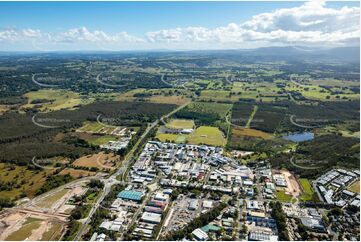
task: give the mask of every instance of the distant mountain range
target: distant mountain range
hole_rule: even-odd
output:
[[[124,56],[129,55],[144,55],[149,56],[172,55],[199,55],[221,57],[249,57],[253,59],[259,57],[266,61],[275,60],[303,60],[310,59],[314,60],[327,61],[329,62],[333,60],[351,62],[360,62],[360,47],[348,47],[326,48],[307,47],[299,46],[289,46],[287,47],[266,47],[254,49],[211,50],[191,50],[193,51],[186,50],[182,51],[166,50],[133,51],[65,51],[43,52],[14,52],[0,51],[0,56],[23,55],[34,55],[65,56],[98,55],[120,55]]]

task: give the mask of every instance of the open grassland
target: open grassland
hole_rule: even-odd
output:
[[[231,97],[236,100],[243,99],[247,99],[266,102],[279,101],[288,99],[287,94],[283,92],[279,86],[279,82],[234,82],[233,84]]]
[[[359,180],[350,185],[347,190],[348,190],[355,193],[360,194],[360,182]]]
[[[225,117],[231,109],[232,108],[232,104],[217,103],[205,102],[191,102],[185,109],[186,111],[199,113],[214,114],[218,115],[221,119]]]
[[[310,79],[312,80],[308,80],[308,84],[313,85],[325,86],[340,87],[359,87],[359,82],[353,81],[342,80],[334,79]]]
[[[74,178],[76,179],[79,178],[83,177],[92,176],[96,174],[95,172],[88,171],[75,169],[69,168],[65,168],[58,174],[60,175],[64,175],[68,174]]]
[[[55,203],[63,197],[63,196],[67,194],[69,190],[67,189],[62,189],[40,200],[36,205],[45,208],[51,208],[53,205]]]
[[[23,95],[28,99],[28,104],[21,107],[26,108],[33,108],[40,104],[39,110],[44,111],[54,111],[64,109],[71,109],[81,104],[87,103],[89,101],[82,101],[82,100],[79,94],[71,91],[66,90],[44,89],[27,93]]]
[[[223,134],[217,127],[201,126],[198,128],[192,133],[188,136],[187,141],[191,144],[203,144],[217,146],[225,146],[226,142],[226,140]]]
[[[42,220],[37,218],[28,217],[25,222],[21,227],[20,229],[14,232],[8,236],[5,240],[8,241],[22,241],[27,239],[31,236],[33,231],[39,228],[41,225]]]
[[[185,143],[189,135],[181,134],[167,134],[159,133],[158,131],[155,138],[159,139],[162,142],[180,143]]]
[[[52,173],[52,170],[47,169],[40,171],[28,170],[26,166],[8,165],[4,163],[0,163],[0,181],[3,183],[7,183],[9,182],[13,184],[8,187],[10,188],[0,191],[0,197],[9,198],[14,198],[20,195],[24,192],[27,196],[31,198],[35,196],[36,191],[44,184],[46,179],[46,175]]]
[[[179,119],[172,119],[172,120],[166,124],[167,129],[168,128],[175,129],[193,129],[195,125],[193,120]]]
[[[73,162],[73,165],[77,167],[95,167],[100,169],[105,168],[114,168],[119,160],[119,156],[117,156],[113,154],[108,154],[104,152],[99,152],[101,153],[90,155],[84,156],[78,159]]]
[[[292,92],[298,92],[302,94],[305,98],[313,100],[327,101],[348,100],[348,99],[353,100],[357,100],[361,97],[359,93],[355,93],[349,89],[345,89],[337,87],[332,87],[328,88],[322,87],[318,85],[304,85],[295,81],[293,82],[289,82],[286,86],[285,90]]]
[[[136,100],[140,100],[153,103],[169,104],[182,105],[190,101],[189,95],[189,91],[184,90],[180,91],[176,89],[168,88],[164,89],[134,89],[124,93],[118,94],[113,100],[120,101],[127,101],[127,102]]]
[[[98,146],[102,145],[110,141],[114,141],[118,139],[117,136],[111,135],[100,135],[102,136],[98,136],[88,139],[87,141],[88,143],[93,145]]]
[[[77,131],[82,132],[90,132],[95,133],[102,129],[104,126],[101,124],[97,122],[95,122],[85,121],[82,127],[77,130]]]
[[[299,180],[299,184],[300,182],[303,192],[301,196],[300,195],[300,200],[303,201],[311,201],[313,197],[313,194],[314,192],[310,183],[308,179],[302,178],[300,179]]]

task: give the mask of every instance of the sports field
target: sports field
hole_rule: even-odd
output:
[[[200,126],[200,127],[196,129],[193,133],[188,136],[187,141],[191,144],[203,144],[215,146],[225,146],[226,144],[226,140],[222,132],[216,127],[204,126]]]

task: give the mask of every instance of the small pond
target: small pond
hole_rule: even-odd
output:
[[[314,133],[312,132],[304,132],[300,133],[295,133],[284,136],[281,138],[295,142],[299,142],[308,141],[314,139]]]

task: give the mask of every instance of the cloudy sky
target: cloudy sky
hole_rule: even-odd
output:
[[[67,50],[145,50],[166,49],[175,50],[198,49],[233,49],[252,48],[272,46],[295,46],[324,47],[359,46],[360,39],[360,11],[359,2],[333,2],[312,1],[308,2],[52,2],[0,2],[0,51],[44,51]]]

